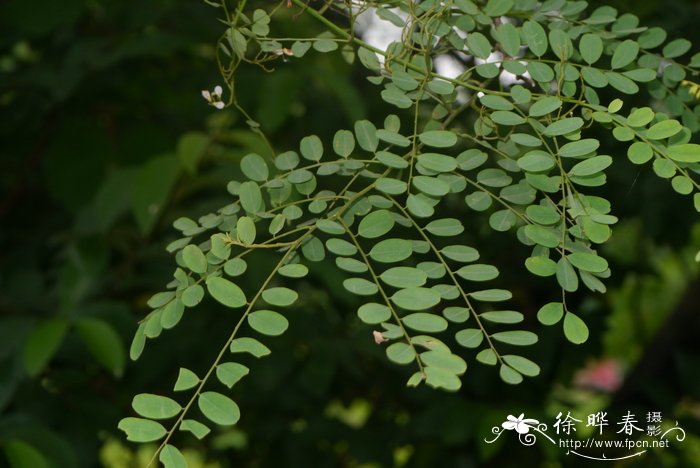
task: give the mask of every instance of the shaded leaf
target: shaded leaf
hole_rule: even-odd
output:
[[[33,330],[29,336],[23,350],[23,361],[25,369],[30,376],[35,376],[41,371],[51,359],[61,344],[68,329],[68,323],[63,319],[56,318],[43,321],[37,326]]]
[[[126,362],[126,352],[121,337],[109,323],[100,319],[88,317],[83,317],[76,322],[76,331],[90,352],[97,361],[116,376],[122,376]]]

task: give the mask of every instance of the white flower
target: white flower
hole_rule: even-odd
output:
[[[208,90],[202,90],[201,93],[205,100],[211,105],[218,109],[222,109],[225,107],[225,103],[221,100],[223,91],[222,86],[216,85],[212,93]]]
[[[386,340],[381,332],[375,330],[374,332],[373,330],[373,337],[376,344],[380,344],[388,340]]]
[[[283,48],[272,51],[277,55],[280,56],[282,55],[293,56],[294,54],[291,49],[286,48]]]
[[[539,424],[539,421],[534,419],[524,419],[524,412],[517,417],[517,418],[512,415],[507,415],[507,421],[502,423],[502,427],[507,430],[511,430],[515,429],[519,434],[528,434],[530,427]]]

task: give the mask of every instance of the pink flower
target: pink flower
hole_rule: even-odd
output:
[[[613,359],[604,360],[590,363],[583,369],[578,371],[574,378],[574,383],[580,387],[596,390],[607,393],[612,393],[618,390],[622,384],[623,380],[623,372],[619,362]]]

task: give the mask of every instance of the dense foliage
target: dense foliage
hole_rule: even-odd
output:
[[[167,466],[194,466],[232,450],[231,461],[295,466],[376,463],[422,466],[509,455],[480,441],[509,410],[489,405],[507,399],[517,415],[526,406],[545,415],[564,407],[601,408],[627,404],[658,404],[678,415],[692,414],[675,395],[699,396],[691,374],[698,355],[683,352],[683,324],[693,325],[691,297],[670,312],[698,270],[693,261],[698,240],[700,146],[690,141],[700,126],[694,82],[700,55],[690,57],[691,42],[639,24],[636,16],[568,1],[413,2],[310,5],[294,0],[289,4],[251,5],[210,2],[202,6],[131,9],[116,4],[72,5],[25,29],[9,21],[19,38],[55,35],[41,55],[23,39],[4,57],[6,133],[19,135],[9,146],[26,175],[2,181],[11,189],[2,216],[17,211],[18,199],[41,203],[42,194],[32,195],[34,166],[42,166],[48,195],[71,217],[47,209],[45,229],[27,229],[31,216],[3,232],[3,243],[22,242],[3,263],[4,308],[16,312],[3,319],[3,402],[10,410],[0,427],[5,454],[15,466],[75,466],[94,463],[98,428],[104,430],[100,463],[116,467],[158,459]],[[644,371],[632,372],[621,390],[594,381],[570,387],[569,376],[583,362],[574,344],[627,365],[652,362],[659,345],[679,350],[680,391],[651,393],[639,402],[627,399],[646,384]],[[353,31],[357,15],[371,6],[370,13],[403,29],[402,40],[380,51]],[[455,78],[438,74],[432,62],[445,54],[461,62],[464,72]],[[109,436],[117,424],[133,442],[158,442],[135,455]],[[693,439],[679,451],[656,454],[680,462],[692,459],[698,443]],[[171,263],[161,252],[161,237],[178,265],[165,289],[158,287]],[[603,300],[613,261],[626,273]],[[124,345],[135,309],[143,315],[129,350]],[[25,87],[28,92],[23,114],[8,112]],[[448,396],[428,388],[403,390],[397,380],[456,393]],[[29,14],[17,3],[3,8],[15,19]],[[411,369],[404,374],[384,365],[380,356]],[[531,395],[514,395],[510,383],[533,388]],[[104,101],[91,94],[104,87],[117,94]],[[77,44],[69,39],[81,27],[92,27]],[[368,85],[356,80],[357,64],[366,68]],[[208,69],[216,59],[224,90]],[[655,242],[677,242],[672,251],[655,248]],[[75,371],[89,353],[97,364]],[[125,376],[126,356],[140,360]],[[203,102],[195,91],[209,78]],[[158,56],[177,57],[162,68]],[[477,449],[471,455],[463,450],[466,440]],[[65,410],[83,415],[66,421]],[[113,378],[129,383],[117,390]]]

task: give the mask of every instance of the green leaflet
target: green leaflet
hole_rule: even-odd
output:
[[[192,388],[198,384],[200,380],[195,373],[188,369],[184,368],[180,368],[179,372],[178,377],[174,386],[174,391],[184,391]]]
[[[512,385],[516,385],[522,382],[523,379],[521,374],[512,368],[504,364],[499,367],[499,376],[504,382]]]
[[[230,388],[246,375],[249,373],[249,369],[244,365],[234,362],[226,362],[218,365],[216,368],[216,376],[220,382]]]
[[[374,152],[377,149],[379,140],[376,134],[377,129],[372,122],[365,120],[359,120],[354,125],[354,130],[357,141],[360,147],[366,151]]]
[[[298,293],[295,291],[285,287],[275,287],[264,290],[262,293],[262,299],[269,304],[282,307],[291,305],[298,299]]]
[[[462,358],[449,352],[445,352],[434,350],[430,350],[420,354],[420,359],[424,364],[433,368],[439,368],[454,374],[460,375],[467,371],[467,364]]]
[[[695,163],[700,162],[700,145],[692,143],[684,144],[669,146],[666,150],[667,155],[672,159],[678,162],[685,163]]]
[[[589,333],[588,327],[586,325],[578,316],[570,312],[567,312],[564,318],[564,332],[567,339],[574,344],[580,344],[587,341]]]
[[[523,321],[524,317],[522,313],[514,311],[491,311],[489,312],[485,312],[479,315],[483,319],[494,323],[509,324],[519,323]]]
[[[488,0],[488,1],[484,9],[484,13],[492,17],[500,16],[504,15],[510,11],[514,4],[514,0]]]
[[[195,420],[191,419],[184,419],[180,426],[180,431],[186,431],[191,432],[194,436],[201,440],[203,438],[210,432],[209,428],[203,424]]]
[[[387,321],[391,318],[391,310],[386,305],[374,303],[367,303],[359,307],[357,314],[362,322],[372,325]]]
[[[434,131],[427,131],[418,135],[419,139],[423,144],[434,147],[443,148],[454,146],[457,141],[457,135],[449,131],[436,130]]]
[[[513,345],[522,346],[532,345],[538,341],[537,335],[531,332],[527,331],[517,330],[519,331],[510,331],[494,333],[491,337],[494,340]]]
[[[453,245],[451,246],[447,246],[441,249],[441,253],[446,257],[451,260],[459,262],[469,262],[478,260],[480,256],[477,250],[471,247],[463,245]]]
[[[411,242],[403,239],[387,239],[381,241],[373,246],[368,255],[375,261],[382,263],[395,263],[406,259],[412,254],[413,250]]]
[[[602,55],[603,51],[603,42],[599,35],[590,33],[587,33],[582,36],[579,43],[579,50],[582,57],[588,64],[592,64],[598,61]]]
[[[654,140],[659,140],[668,138],[676,134],[681,131],[682,127],[678,121],[671,119],[656,123],[647,130],[646,134],[646,138]]]
[[[556,279],[564,291],[571,292],[575,292],[578,288],[578,277],[570,261],[566,258],[562,258],[557,262],[556,271]]]
[[[410,363],[415,360],[416,356],[414,348],[406,343],[398,342],[393,344],[392,344],[386,348],[386,353],[388,358],[393,362],[400,365],[405,365]]]
[[[236,232],[238,240],[244,244],[250,245],[254,243],[256,238],[257,232],[255,224],[253,220],[246,216],[242,216],[244,217],[239,218],[236,227]]]
[[[528,47],[536,56],[540,57],[546,53],[548,46],[548,42],[546,33],[543,27],[538,22],[527,20],[522,27],[522,32],[523,38]]]
[[[207,262],[206,258],[201,250],[197,246],[193,245],[187,245],[182,251],[182,258],[185,265],[188,268],[193,272],[202,274],[206,272],[207,268]]]
[[[491,265],[483,264],[471,264],[460,268],[456,272],[457,275],[466,280],[473,281],[486,281],[494,279],[500,274],[497,268]]]
[[[197,404],[203,415],[212,422],[216,424],[225,426],[230,425],[234,425],[240,418],[240,411],[237,404],[228,397],[220,393],[211,391],[207,391],[200,394],[197,400]]]
[[[258,358],[268,355],[271,351],[264,345],[254,338],[246,337],[240,337],[242,338],[237,338],[232,341],[229,348],[231,353],[248,353]]]
[[[450,172],[456,169],[458,164],[456,158],[444,155],[433,153],[426,153],[418,155],[417,159],[420,165],[428,170],[442,173],[443,172]]]
[[[474,328],[461,330],[455,334],[455,338],[458,344],[464,347],[469,348],[476,348],[480,346],[484,338],[483,332],[479,329],[475,329]]]
[[[411,267],[394,267],[385,271],[380,275],[380,279],[388,285],[399,288],[406,288],[423,286],[427,280],[427,274],[423,271],[417,268]]]
[[[345,289],[354,294],[361,296],[370,296],[376,294],[378,291],[378,287],[375,283],[363,278],[348,278],[343,281],[343,285]]]
[[[402,319],[404,325],[414,330],[426,333],[437,333],[446,330],[448,325],[446,320],[442,317],[438,315],[420,312],[404,316]]]
[[[491,45],[487,38],[482,34],[478,32],[475,32],[468,35],[467,40],[467,46],[470,52],[475,56],[479,58],[484,59],[488,58],[492,50]]]
[[[151,420],[132,417],[128,417],[121,420],[118,425],[119,429],[126,433],[127,440],[134,442],[140,442],[142,443],[155,441],[160,439],[165,435],[167,431],[160,423]]]
[[[550,31],[548,36],[551,47],[557,57],[562,60],[568,60],[571,56],[573,52],[573,46],[571,40],[566,32],[560,29],[554,29]]]
[[[609,167],[612,163],[612,158],[609,156],[597,156],[578,163],[572,167],[568,174],[571,176],[589,176],[597,173]]]
[[[241,169],[245,176],[252,180],[260,182],[266,180],[269,176],[269,169],[264,159],[260,155],[252,153],[244,157],[241,161]]]
[[[151,419],[168,419],[177,415],[182,409],[180,405],[170,398],[158,395],[148,394],[139,394],[134,397],[132,403],[133,409],[141,416]]]
[[[549,154],[539,150],[535,150],[529,152],[515,162],[522,169],[529,172],[541,172],[546,171],[554,167],[556,163],[553,157]]]
[[[546,257],[540,256],[534,256],[526,259],[525,264],[526,268],[532,273],[538,276],[547,277],[554,275],[556,272],[556,262]]]
[[[503,23],[496,28],[495,36],[500,43],[504,51],[509,55],[514,57],[518,55],[520,48],[520,36],[517,28],[512,23]]]
[[[636,59],[640,49],[639,45],[637,42],[628,39],[620,43],[614,51],[611,61],[611,69],[617,69],[622,68],[630,64]]]
[[[354,135],[350,131],[346,130],[339,130],[335,135],[333,141],[333,148],[336,154],[342,157],[347,158],[353,151],[355,146],[355,142]]]
[[[569,134],[574,132],[580,129],[583,125],[583,120],[578,117],[572,117],[570,118],[565,118],[554,122],[546,127],[543,133],[548,136],[557,136]]]
[[[600,142],[595,139],[583,139],[575,142],[568,143],[562,146],[559,151],[560,156],[573,158],[583,156],[593,152],[600,146]]]
[[[391,212],[384,210],[376,210],[364,217],[360,223],[358,229],[358,235],[365,238],[376,238],[381,237],[388,233],[394,227],[394,219]]]
[[[321,140],[318,136],[314,135],[310,135],[302,139],[300,143],[300,151],[302,156],[307,159],[313,161],[319,161],[323,155],[324,148]]]
[[[464,232],[464,228],[461,222],[454,218],[445,218],[432,221],[425,226],[425,230],[436,236],[447,237],[456,236]]]
[[[540,367],[535,363],[528,359],[521,356],[513,355],[504,355],[502,358],[506,364],[518,372],[527,376],[532,377],[539,375],[540,371]]]
[[[537,317],[540,322],[545,325],[552,325],[560,321],[564,314],[564,308],[562,303],[556,302],[552,302],[546,304],[542,306],[538,312]]]
[[[494,110],[509,111],[514,109],[514,105],[508,100],[501,96],[494,95],[490,95],[486,94],[486,95],[480,97],[480,102],[485,106],[489,108]]]
[[[561,107],[562,103],[560,99],[556,97],[552,96],[548,96],[535,101],[529,110],[529,115],[535,117],[543,116],[552,112],[553,112]]]
[[[207,290],[212,297],[222,304],[232,308],[236,308],[244,306],[247,302],[244,292],[235,284],[221,277],[209,277],[206,281]]]
[[[438,304],[441,299],[440,295],[432,289],[421,287],[412,288],[402,289],[398,291],[391,296],[391,300],[398,306],[411,311],[417,311],[429,309]]]
[[[159,461],[163,464],[165,468],[187,468],[188,465],[186,460],[182,453],[175,447],[173,445],[167,444],[161,451],[159,455]]]
[[[279,336],[287,330],[289,324],[286,318],[277,312],[269,310],[259,310],[249,314],[247,319],[251,328],[262,334],[272,336]]]

